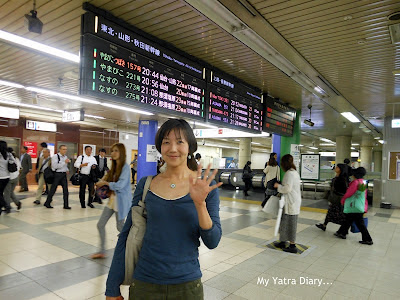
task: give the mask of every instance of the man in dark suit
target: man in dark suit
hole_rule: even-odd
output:
[[[43,142],[42,142],[39,147],[39,151],[38,153],[36,166],[36,170],[39,170],[40,167],[39,164],[40,159],[43,155],[43,150],[46,149],[47,149],[47,143]],[[46,182],[45,185],[46,189],[45,190],[42,194],[43,195],[47,195],[48,193],[48,186]]]
[[[18,192],[23,192],[28,191],[28,186],[26,177],[28,173],[32,170],[32,161],[31,157],[27,152],[28,148],[24,145],[21,149],[21,155],[20,159],[21,163],[21,169],[19,177],[19,183],[21,187],[20,191]]]
[[[93,157],[95,158],[100,171],[99,178],[99,179],[104,177],[105,173],[105,171],[108,171],[109,169],[107,166],[107,158],[105,157],[106,153],[106,150],[103,148],[99,150],[99,154]],[[102,200],[95,194],[93,202],[97,202],[100,204],[102,204]]]

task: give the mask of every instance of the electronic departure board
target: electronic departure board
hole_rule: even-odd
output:
[[[206,82],[204,78],[205,72],[200,65],[137,34],[100,17],[88,13],[83,16],[84,23],[81,47],[81,80],[80,93],[107,99],[114,101],[141,106],[145,109],[165,112],[192,118],[204,120]]]
[[[207,84],[207,108],[206,117],[209,122],[219,125],[221,127],[228,127],[248,131],[255,133],[261,133],[262,129],[262,124],[263,106],[261,102],[260,93],[255,90],[234,81],[228,77],[219,73],[211,72],[209,76],[210,83]]]
[[[265,113],[263,123],[263,129],[268,132],[280,135],[287,136],[292,136],[293,132],[294,124],[296,116],[296,111],[292,108],[288,106],[283,104],[279,101],[267,96],[268,97],[264,97],[265,109]]]

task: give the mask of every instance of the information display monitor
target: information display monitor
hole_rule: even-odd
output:
[[[83,33],[81,43],[81,77],[80,94],[104,98],[112,101],[141,106],[144,110],[165,112],[174,115],[204,120],[206,83],[205,78],[205,70],[199,64],[184,57],[141,36],[99,16],[95,16],[87,12],[83,17]]]
[[[209,75],[209,81],[207,84],[207,93],[206,97],[207,107],[206,117],[208,121],[222,127],[235,128],[233,129],[248,131],[254,133],[262,133],[262,128],[263,106],[261,102],[260,94],[257,90],[235,81],[230,77],[221,73],[211,71]]]
[[[293,136],[293,132],[296,115],[296,111],[292,108],[268,96],[263,97],[265,108],[265,112],[263,122],[263,130],[268,132],[283,136]]]

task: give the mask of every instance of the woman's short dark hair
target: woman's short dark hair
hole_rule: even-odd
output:
[[[296,167],[293,162],[293,156],[289,154],[287,154],[283,156],[281,160],[281,166],[282,168],[285,172],[293,168],[295,171],[296,169]]]
[[[345,164],[342,164],[340,163],[335,166],[337,167],[341,170],[340,171],[339,177],[348,177],[347,171],[347,167],[349,167]]]
[[[200,153],[196,153],[195,158],[197,160],[201,159],[201,154]]]
[[[360,167],[352,171],[352,175],[357,179],[359,179],[363,178],[366,174],[367,173],[365,168],[364,167]]]
[[[278,164],[275,158],[275,155],[277,155],[277,153],[271,153],[270,156],[268,163],[269,166],[277,166]]]
[[[46,142],[43,142],[39,145],[43,148],[47,148],[47,146],[48,146]]]
[[[6,160],[7,158],[7,147],[8,149],[6,141],[0,141],[0,152],[4,159]]]
[[[190,126],[185,120],[181,119],[170,119],[164,123],[157,132],[155,139],[155,145],[157,150],[161,153],[161,147],[163,139],[168,136],[171,131],[174,130],[176,137],[180,139],[181,131],[189,145],[189,155],[187,159],[187,166],[192,170],[197,170],[197,163],[195,159],[194,154],[197,150],[197,141]]]

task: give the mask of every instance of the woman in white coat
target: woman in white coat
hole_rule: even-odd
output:
[[[282,156],[281,163],[281,168],[286,172],[283,179],[282,184],[275,183],[275,188],[277,188],[279,193],[283,194],[285,198],[285,204],[279,231],[280,235],[280,241],[274,243],[275,247],[282,248],[283,251],[293,253],[297,253],[297,248],[295,243],[297,227],[298,216],[300,212],[301,200],[300,177],[293,162],[293,157],[289,154]],[[289,241],[290,243],[289,247],[286,247],[286,242]]]

